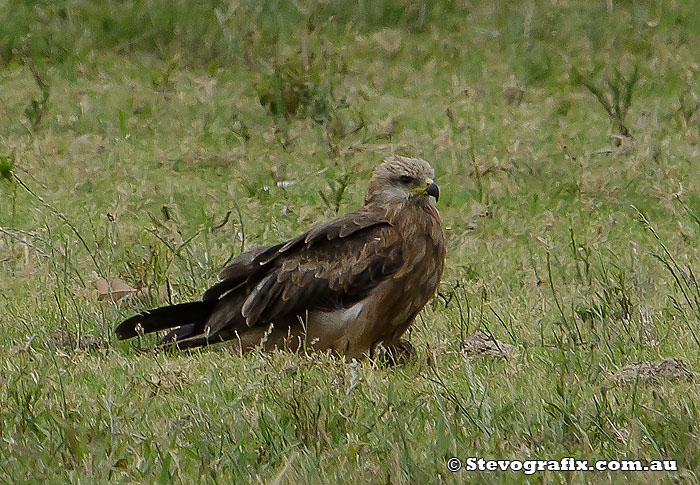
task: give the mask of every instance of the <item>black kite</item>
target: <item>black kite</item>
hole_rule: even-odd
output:
[[[219,274],[220,281],[205,292],[201,301],[168,306],[141,313],[121,323],[115,331],[120,340],[155,331],[174,328],[160,343],[165,347],[190,348],[230,340],[239,345],[242,351],[249,350],[262,343],[265,349],[280,348],[296,349],[305,342],[310,349],[337,351],[352,359],[374,351],[377,344],[395,345],[436,291],[443,271],[445,247],[439,215],[431,196],[437,200],[439,195],[432,167],[422,159],[393,156],[375,169],[369,184],[364,204],[360,209],[315,227],[292,239],[272,246],[258,247],[241,254]]]

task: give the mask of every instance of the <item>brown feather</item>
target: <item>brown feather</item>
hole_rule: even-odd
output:
[[[236,257],[219,275],[221,280],[205,292],[203,298],[207,311],[193,314],[196,306],[185,307],[192,310],[185,321],[156,318],[152,328],[161,329],[183,325],[166,336],[162,346],[191,347],[233,339],[244,350],[254,347],[273,323],[273,328],[267,339],[266,348],[297,346],[304,336],[318,349],[333,349],[356,358],[382,341],[390,344],[402,334],[435,292],[442,273],[445,251],[439,216],[425,186],[419,185],[433,178],[432,168],[423,160],[393,157],[377,168],[370,182],[364,207],[329,222],[320,224],[293,238],[275,245],[254,248]],[[141,317],[135,317],[120,324],[118,338],[128,338],[135,335],[135,325]],[[151,313],[170,317],[179,312],[165,307]],[[406,174],[418,185],[415,189],[404,185]]]

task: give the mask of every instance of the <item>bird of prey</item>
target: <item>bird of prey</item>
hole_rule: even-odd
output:
[[[395,345],[436,291],[443,271],[445,247],[440,217],[435,205],[439,195],[432,168],[424,159],[392,156],[374,169],[362,207],[338,218],[315,226],[295,238],[270,246],[257,247],[241,254],[219,273],[219,281],[204,293],[202,300],[163,307],[141,313],[122,322],[115,330],[119,340],[165,329],[173,329],[161,341],[161,347],[192,348],[229,340],[243,352],[261,346],[265,348],[331,350],[352,359],[372,354],[379,343],[389,347]]]

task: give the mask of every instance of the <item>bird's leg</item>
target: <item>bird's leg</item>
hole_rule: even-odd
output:
[[[412,358],[413,352],[413,348],[409,341],[400,338],[396,338],[389,343],[386,342],[378,342],[372,345],[368,350],[368,356],[370,360],[377,363],[380,367],[400,365],[406,363]],[[380,343],[382,347],[378,348]]]
[[[368,350],[368,358],[372,361],[374,361],[376,357],[376,350],[378,343],[379,342],[376,342],[372,344]]]
[[[387,352],[388,360],[389,365],[397,365],[407,363],[413,356],[413,345],[407,340],[399,338],[389,344],[385,344]]]

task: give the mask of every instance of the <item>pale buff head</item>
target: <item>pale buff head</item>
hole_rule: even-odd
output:
[[[427,161],[417,158],[412,158],[394,155],[375,168],[367,190],[364,204],[373,203],[400,203],[409,199],[417,197],[421,200],[427,200],[431,196],[437,200],[439,193],[438,188],[434,181],[434,171]]]

